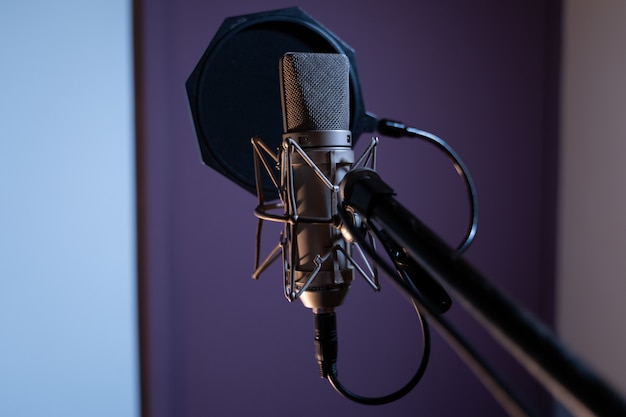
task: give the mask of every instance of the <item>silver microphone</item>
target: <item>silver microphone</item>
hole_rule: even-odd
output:
[[[337,186],[354,162],[351,133],[349,129],[349,61],[345,55],[335,54],[290,53],[283,56],[280,62],[281,88],[284,133],[283,138],[283,152],[291,152],[289,148],[298,145],[305,153],[292,153],[293,184],[286,180],[282,187],[287,187],[288,200],[292,190],[296,201],[286,201],[299,221],[292,235],[293,267],[295,291],[300,291],[310,279],[306,289],[299,297],[305,306],[318,313],[331,311],[342,303],[354,276],[353,269],[344,254],[349,254],[350,248],[334,223],[336,223],[338,198]]]
[[[342,304],[357,270],[375,290],[379,289],[376,271],[371,266],[359,247],[341,227],[338,214],[339,196],[339,185],[344,176],[358,165],[374,165],[377,140],[373,139],[371,144],[358,161],[354,161],[353,141],[349,126],[350,121],[349,60],[345,55],[320,53],[294,53],[284,54],[279,65],[284,134],[281,146],[276,155],[258,138],[252,138],[259,205],[254,212],[258,219],[255,279],[282,253],[285,296],[291,301],[298,299],[314,312],[316,352],[322,378],[334,374],[337,351],[335,308]],[[278,245],[263,262],[259,262],[260,233],[263,220],[283,222],[284,226]],[[277,188],[280,202],[272,204],[265,203],[261,187],[261,163]],[[352,255],[354,247],[358,250],[361,262],[356,262]],[[278,173],[267,160],[268,155],[278,168]],[[282,214],[271,214],[277,209],[282,209]]]

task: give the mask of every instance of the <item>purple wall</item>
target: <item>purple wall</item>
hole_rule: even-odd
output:
[[[259,282],[252,282],[255,198],[201,163],[184,87],[186,80],[225,17],[293,6],[289,1],[136,1],[139,213],[141,317],[144,415],[152,417],[225,415],[312,416],[326,415],[395,416],[499,416],[505,413],[445,342],[435,332],[430,365],[421,384],[403,400],[381,407],[360,406],[340,397],[319,376],[314,358],[311,312],[298,303],[288,304],[282,296],[280,270],[272,267]],[[355,49],[366,109],[379,116],[395,118],[440,136],[456,149],[470,169],[479,191],[480,221],[477,239],[466,255],[474,265],[519,302],[549,322],[552,318],[556,141],[556,88],[558,13],[557,1],[401,1],[371,2],[303,1],[298,5]],[[340,346],[339,369],[345,384],[366,395],[382,395],[404,383],[416,366],[419,340],[416,321],[408,303],[383,279],[383,292],[374,295],[361,280],[355,282],[346,302],[338,311]],[[426,143],[381,139],[378,171],[397,191],[399,200],[453,245],[461,238],[468,218],[464,190],[445,157]],[[547,407],[546,397],[458,305],[447,315],[534,405]]]

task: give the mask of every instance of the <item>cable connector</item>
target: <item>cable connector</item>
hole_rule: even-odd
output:
[[[329,375],[336,375],[337,369],[338,343],[335,311],[328,313],[314,313],[315,337],[315,345],[316,357],[320,371],[320,376],[327,379]]]
[[[387,119],[380,119],[377,123],[377,131],[381,134],[393,138],[400,138],[406,136],[411,136],[405,124],[401,122]]]

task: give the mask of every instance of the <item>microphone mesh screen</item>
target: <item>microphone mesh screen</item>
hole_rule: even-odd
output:
[[[349,130],[350,115],[349,96],[349,60],[345,55],[339,54],[304,53],[290,53],[283,56],[281,63],[282,85],[282,101],[284,128],[286,133],[297,132],[309,130]]]

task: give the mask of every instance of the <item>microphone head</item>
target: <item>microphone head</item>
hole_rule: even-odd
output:
[[[283,115],[283,127],[285,133],[299,132],[315,130],[350,130],[350,103],[349,74],[350,66],[348,58],[344,54],[324,53],[286,53],[280,61],[281,87],[281,95]]]

